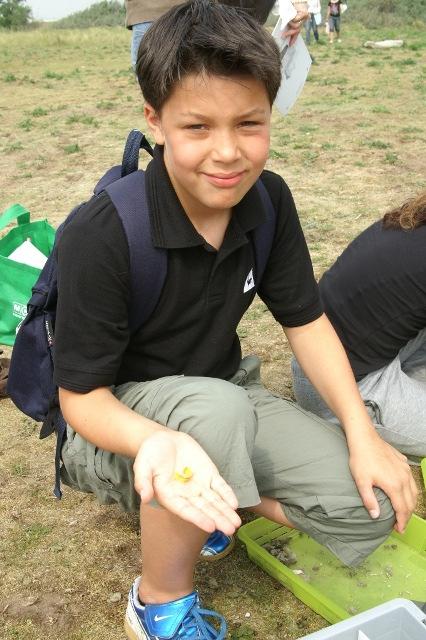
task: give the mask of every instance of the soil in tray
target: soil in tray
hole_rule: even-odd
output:
[[[391,537],[383,544],[365,561],[357,567],[346,567],[326,549],[303,533],[293,531],[263,544],[263,548],[281,562],[300,579],[331,599],[352,615],[397,597],[421,601],[426,600],[426,558],[412,548],[398,540]]]

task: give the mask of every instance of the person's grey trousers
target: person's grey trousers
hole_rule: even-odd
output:
[[[358,388],[378,433],[382,438],[414,461],[416,457],[426,457],[426,328],[403,347],[393,361],[386,366],[369,374],[358,382]],[[305,375],[297,361],[293,359],[292,363],[293,385],[296,400],[306,410],[334,423],[339,423],[337,419],[324,402]]]

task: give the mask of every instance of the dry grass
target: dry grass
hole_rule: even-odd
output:
[[[388,208],[425,187],[426,125],[424,114],[426,69],[424,32],[399,33],[408,41],[408,48],[388,51],[371,51],[361,48],[363,40],[384,38],[387,34],[344,31],[344,43],[331,48],[324,44],[313,49],[317,64],[313,66],[310,79],[295,109],[285,120],[275,113],[270,166],[286,178],[295,196],[318,277],[354,235]],[[92,497],[67,491],[60,504],[51,496],[53,441],[37,441],[37,425],[17,412],[8,399],[0,402],[1,445],[0,450],[0,493],[3,516],[0,525],[2,579],[0,589],[0,613],[4,608],[0,637],[6,640],[65,639],[70,640],[123,639],[121,623],[124,602],[109,602],[112,593],[125,594],[138,566],[138,518],[96,504]],[[46,217],[56,226],[74,204],[88,197],[95,182],[107,167],[120,160],[123,141],[130,127],[144,128],[141,101],[129,65],[129,34],[123,29],[0,34],[0,210],[17,201],[31,209],[34,218]],[[295,639],[326,623],[248,561],[243,551],[239,548],[225,563],[197,571],[197,582],[208,604],[222,611],[230,622],[234,638]],[[269,387],[290,396],[289,353],[279,329],[259,302],[253,305],[240,327],[245,352],[257,352],[264,361],[263,376]],[[418,514],[426,516],[425,505],[419,501]]]

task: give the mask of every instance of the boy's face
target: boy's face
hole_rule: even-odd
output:
[[[145,116],[157,143],[164,146],[165,164],[172,183],[182,205],[190,218],[227,212],[238,203],[252,186],[262,171],[268,156],[271,110],[266,90],[261,82],[249,77],[233,77],[188,75],[176,86],[158,114],[147,104],[145,108]]]

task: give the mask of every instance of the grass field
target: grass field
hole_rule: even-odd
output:
[[[391,207],[425,187],[426,127],[426,33],[424,28],[367,32],[358,27],[342,27],[343,42],[330,47],[322,34],[322,43],[312,48],[316,61],[299,102],[286,119],[275,113],[269,167],[281,174],[292,189],[313,258],[316,275],[320,276],[353,236]],[[0,495],[2,515],[0,522],[0,639],[5,640],[117,640],[123,638],[122,618],[128,586],[138,570],[138,520],[111,507],[101,509],[90,496],[67,491],[59,504],[51,494],[53,478],[53,441],[37,440],[38,425],[18,413],[8,399],[0,402]],[[111,165],[120,161],[123,143],[129,128],[144,128],[141,97],[129,66],[129,33],[120,28],[78,31],[38,31],[0,35],[0,211],[17,201],[29,208],[34,219],[46,217],[56,226],[74,205],[89,196],[96,180]],[[327,624],[282,587],[251,564],[240,547],[219,566],[197,569],[197,583],[207,605],[226,614],[233,639],[294,640]],[[248,312],[239,327],[245,353],[255,352],[263,358],[263,380],[275,391],[290,397],[289,350],[283,342],[282,332],[259,301]],[[363,49],[363,41],[402,37],[405,47],[386,51]],[[418,514],[426,516],[425,504],[419,499]]]

